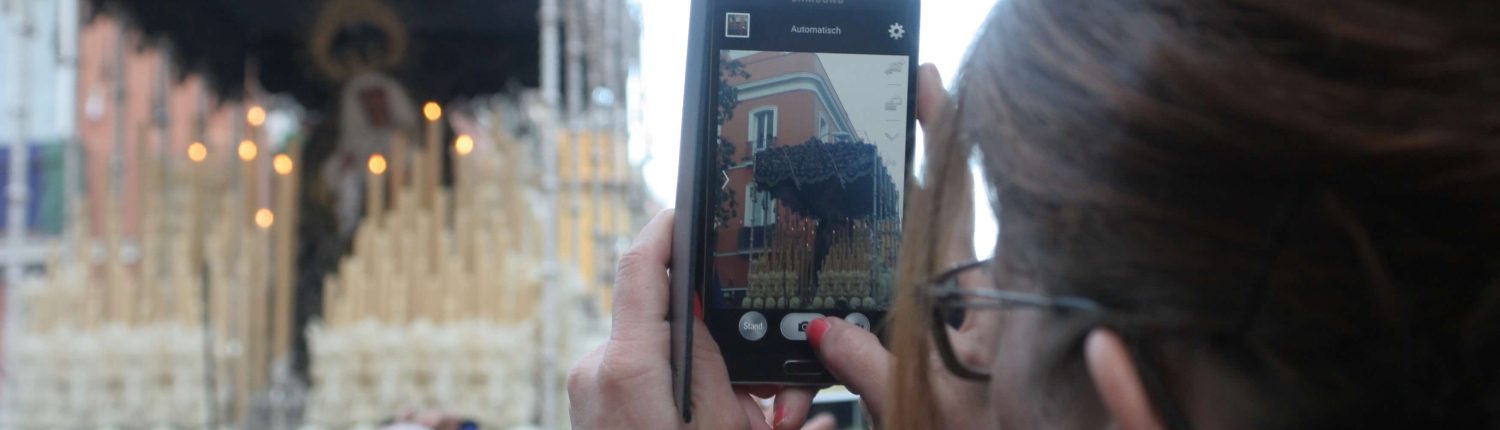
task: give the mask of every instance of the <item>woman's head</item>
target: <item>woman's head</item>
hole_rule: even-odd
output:
[[[1099,315],[1006,311],[990,395],[999,419],[1026,424],[1093,424],[1109,419],[1084,347],[1090,332],[1105,327],[1143,352],[1131,366],[1158,370],[1165,396],[1197,426],[1318,427],[1405,423],[1500,426],[1500,202],[1500,25],[1500,6],[1490,2],[1367,2],[1124,0],[1006,0],[996,8],[958,79],[958,109],[943,128],[947,155],[929,158],[929,188],[912,202],[903,285],[916,285],[950,261],[915,248],[942,249],[929,219],[952,217],[961,194],[944,188],[961,182],[969,143],[979,148],[1001,226],[995,266],[996,287],[1091,298],[1111,310]],[[898,357],[895,396],[927,392],[926,295],[910,288],[898,304],[893,342]],[[893,426],[924,419],[929,408],[910,398],[891,409]]]

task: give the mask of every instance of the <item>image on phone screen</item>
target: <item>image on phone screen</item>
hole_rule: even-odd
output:
[[[894,287],[902,208],[908,122],[908,55],[736,50],[719,50],[717,62],[719,77],[712,155],[717,183],[710,195],[712,231],[711,279],[705,305],[716,309],[821,311],[827,313],[886,310]]]

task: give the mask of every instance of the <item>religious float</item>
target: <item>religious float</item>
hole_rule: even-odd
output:
[[[621,1],[546,0],[529,8],[469,0],[418,12],[465,23],[471,9],[529,26],[541,52],[518,51],[504,64],[476,54],[475,46],[500,51],[514,26],[491,25],[476,33],[414,32],[408,24],[449,25],[440,19],[412,20],[393,1],[331,0],[284,6],[313,16],[282,51],[233,45],[234,32],[288,32],[276,15],[246,15],[205,32],[204,23],[162,18],[154,1],[84,0],[77,38],[77,139],[68,146],[70,220],[61,240],[7,296],[0,403],[0,429],[374,429],[416,412],[452,414],[487,428],[567,428],[566,372],[570,363],[605,339],[615,260],[653,207],[627,154],[626,75],[635,58],[634,20]],[[205,0],[184,6],[183,13],[245,13],[236,1]],[[469,75],[422,63],[439,54],[468,59]],[[277,69],[277,62],[308,53],[303,70]],[[497,78],[476,84],[472,74],[516,74],[515,82]],[[466,52],[439,50],[441,42],[461,44]]]

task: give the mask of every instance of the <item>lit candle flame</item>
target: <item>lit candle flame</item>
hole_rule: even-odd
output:
[[[387,163],[383,155],[378,153],[373,155],[369,158],[368,165],[369,170],[372,174],[381,175],[386,171]]]
[[[255,214],[254,219],[257,226],[262,229],[266,229],[270,227],[274,224],[274,214],[270,209],[264,208],[259,208]]]
[[[243,140],[238,147],[238,156],[244,161],[250,161],[256,158],[258,151],[258,149],[254,141],[250,140]]]
[[[465,156],[471,153],[474,148],[474,141],[472,137],[466,134],[460,134],[455,141],[455,149],[459,156]]]
[[[286,154],[278,154],[273,159],[273,169],[279,174],[284,176],[290,174],[293,170],[294,165],[290,156]]]
[[[439,104],[430,100],[429,102],[425,103],[423,107],[423,111],[425,118],[429,121],[436,121],[442,117],[442,110]]]
[[[195,162],[200,162],[205,161],[207,153],[206,146],[200,142],[193,142],[188,147],[188,155],[191,161]]]
[[[259,105],[250,107],[246,114],[246,118],[250,125],[258,127],[264,124],[266,120],[266,110]]]

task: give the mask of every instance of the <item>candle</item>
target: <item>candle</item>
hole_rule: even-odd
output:
[[[351,258],[344,258],[339,265],[339,294],[346,310],[343,316],[348,323],[358,322],[361,318],[363,297],[366,292],[367,285],[362,285],[358,283],[357,263]]]
[[[266,110],[258,105],[253,105],[247,108],[245,115],[246,122],[249,126],[246,139],[254,144],[257,154],[259,149],[258,144],[265,141],[263,134],[263,126],[266,120]],[[250,210],[262,207],[261,184],[261,168],[257,165],[260,161],[257,156],[250,157],[251,169],[246,179],[251,186],[248,190],[249,206]]]
[[[427,164],[424,169],[425,176],[421,177],[423,191],[422,200],[422,207],[428,209],[433,208],[440,175],[440,141],[442,109],[436,102],[428,101],[423,108],[423,112],[426,119],[426,139],[424,149],[424,160]]]
[[[392,146],[390,150],[389,169],[389,189],[391,190],[393,207],[399,206],[401,199],[401,191],[407,187],[406,177],[407,161],[409,157],[408,150],[408,134],[401,132],[397,132],[392,135]]]
[[[409,206],[410,209],[408,215],[414,214],[417,209],[423,208],[422,204],[427,200],[427,188],[425,184],[426,173],[428,169],[427,156],[424,152],[418,152],[411,154],[411,166],[412,188],[415,194],[413,200]]]
[[[444,268],[446,284],[441,286],[440,291],[444,299],[441,309],[441,321],[454,321],[458,311],[458,303],[455,295],[461,291],[458,277],[462,272],[463,261],[453,252],[447,251],[444,256]],[[445,250],[452,250],[454,246],[452,238],[445,238],[443,246]]]
[[[214,335],[226,340],[231,328],[229,305],[233,300],[228,293],[227,270],[216,270],[209,273],[211,277],[209,296],[211,302],[209,310],[212,317]],[[228,244],[234,234],[229,230],[238,231],[243,227],[238,217],[218,217],[211,227],[214,231],[211,242],[206,243],[206,259],[227,265],[232,261],[227,257],[229,253]],[[228,214],[233,213],[236,208],[233,195],[225,193],[219,195],[215,202],[218,213]]]
[[[407,285],[400,277],[402,272],[399,268],[394,251],[397,246],[393,246],[393,237],[382,229],[375,252],[371,252],[371,257],[378,259],[376,263],[382,272],[381,276],[387,283],[383,285],[382,293],[383,307],[383,320],[389,322],[405,321],[407,317],[406,291]],[[397,225],[388,221],[382,225]]]
[[[426,269],[428,260],[424,257],[427,253],[422,241],[427,237],[428,232],[421,229],[420,224],[421,217],[427,213],[422,210],[421,202],[425,201],[426,186],[414,186],[416,193],[410,205],[405,208],[403,215],[405,219],[403,225],[409,226],[404,232],[408,240],[402,242],[414,244],[413,246],[404,247],[400,250],[402,262],[408,265],[407,273],[426,273]],[[412,155],[412,170],[411,174],[415,182],[422,182],[428,168],[427,157],[425,153],[417,153]],[[416,301],[408,301],[408,309],[415,308]]]
[[[201,237],[204,231],[202,224],[204,219],[202,211],[205,181],[203,164],[207,156],[207,147],[201,141],[195,141],[188,146],[188,157],[192,163],[190,167],[190,185],[191,189],[189,213],[189,232],[188,236],[189,244],[188,256],[190,260],[183,263],[189,266],[189,273],[195,274],[192,278],[196,279],[200,269],[199,264],[202,260],[202,242]]]
[[[520,166],[515,162],[515,157],[510,155],[508,149],[503,159],[500,175],[504,178],[501,188],[504,214],[506,222],[496,224],[497,229],[504,232],[504,239],[501,243],[501,251],[506,254],[524,252],[526,247],[521,235],[521,225],[523,213],[521,205],[521,191],[517,185],[517,176],[516,169]]]
[[[468,178],[471,161],[468,156],[475,150],[475,141],[470,135],[460,134],[455,140],[452,150],[452,156],[454,184],[454,196],[455,206],[469,205],[472,198],[471,193],[472,180]]]
[[[372,227],[378,223],[384,204],[384,193],[381,175],[385,174],[387,163],[383,155],[376,153],[369,158],[367,165],[370,175],[366,181],[367,188],[366,197],[366,215],[371,222]]]
[[[448,191],[439,189],[436,193],[437,197],[432,208],[432,232],[427,238],[431,268],[434,273],[441,272],[441,261],[444,248],[443,239],[448,232],[447,223],[447,212],[449,197]]]
[[[249,389],[253,392],[259,389],[268,381],[266,374],[269,369],[269,361],[267,344],[270,340],[269,320],[267,254],[269,250],[269,232],[276,222],[276,215],[271,209],[262,207],[256,210],[254,218],[257,229],[252,234],[250,254],[251,269],[249,273],[249,286],[246,290],[250,297],[248,301],[248,324],[249,334],[245,341],[247,360],[250,366],[249,381]]]
[[[241,141],[238,147],[238,153],[239,157],[242,161],[242,177],[243,185],[242,190],[244,198],[244,212],[247,217],[253,214],[253,211],[259,206],[257,203],[257,193],[255,175],[255,160],[258,154],[258,149],[256,144],[253,140],[248,139]],[[250,221],[253,227],[253,219],[246,219]]]
[[[92,313],[89,319],[88,327],[94,327],[105,324],[116,319],[123,311],[117,307],[124,301],[121,294],[124,290],[124,286],[118,277],[121,255],[121,246],[120,217],[116,216],[106,217],[104,222],[106,250],[105,273],[107,281],[104,285],[103,298],[100,304],[100,309],[104,312]],[[120,214],[119,194],[111,190],[106,193],[106,213]],[[106,187],[107,190],[114,187]]]
[[[187,156],[190,161],[186,178],[190,191],[186,214],[187,218],[186,247],[183,259],[175,267],[178,273],[186,276],[174,276],[176,291],[174,319],[183,324],[194,324],[199,318],[199,313],[195,311],[201,303],[198,281],[200,277],[199,262],[203,261],[202,240],[204,233],[202,212],[204,179],[202,175],[202,162],[206,160],[207,150],[203,143],[196,141],[188,145]]]
[[[273,160],[273,168],[277,175],[276,212],[281,214],[282,222],[275,224],[274,277],[272,337],[273,335],[272,357],[279,357],[289,352],[291,344],[291,327],[292,319],[291,310],[294,287],[295,235],[298,188],[298,176],[293,174],[300,154],[300,142],[294,141],[288,149],[288,153],[278,154]]]

